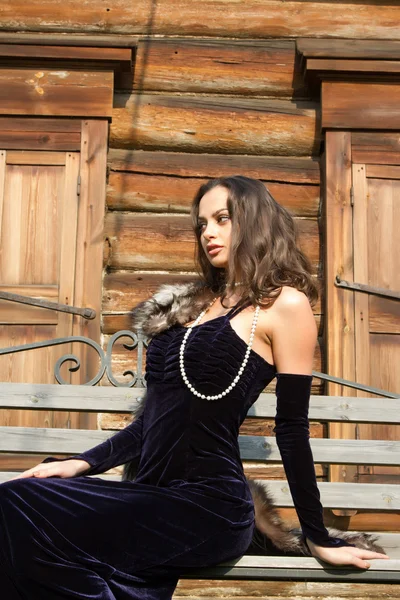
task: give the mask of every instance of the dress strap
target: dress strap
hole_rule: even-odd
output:
[[[243,310],[252,304],[250,303],[252,302],[248,301],[243,304],[244,305],[238,306],[236,305],[230,309],[226,316],[227,316],[229,320],[231,319],[238,314]]]

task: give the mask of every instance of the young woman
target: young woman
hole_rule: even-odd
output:
[[[292,217],[272,199],[262,183],[242,176],[214,180],[201,187],[195,198],[192,211],[201,275],[200,283],[190,286],[165,287],[136,310],[136,322],[154,336],[148,348],[146,370],[147,390],[144,411],[131,425],[100,445],[76,457],[61,461],[51,458],[0,486],[0,587],[8,600],[37,599],[90,598],[100,600],[170,600],[180,573],[187,567],[209,566],[241,556],[251,544],[254,527],[254,505],[239,455],[238,430],[248,411],[266,385],[277,375],[276,437],[303,532],[312,555],[333,564],[350,564],[367,569],[369,558],[385,558],[384,554],[358,549],[337,538],[330,537],[324,526],[309,443],[307,414],[311,382],[311,371],[317,332],[310,304],[317,296],[306,258],[297,247]],[[82,476],[101,473],[115,466],[140,459],[135,481],[109,481]]]

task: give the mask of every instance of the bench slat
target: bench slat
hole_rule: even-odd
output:
[[[123,412],[131,412],[137,408],[138,401],[145,393],[144,388],[116,388],[108,386],[98,386],[94,387],[77,385],[67,386],[62,386],[55,384],[27,384],[1,383],[0,388],[0,408],[23,408],[43,410],[58,410],[118,413]],[[311,396],[310,419],[320,421],[341,422],[346,421],[364,423],[400,423],[400,400],[380,398],[378,403],[375,398],[360,398],[333,396]],[[274,394],[261,394],[258,400],[248,412],[248,417],[265,418],[274,418],[276,410],[276,398]]]
[[[69,430],[58,428],[31,428],[3,426],[0,429],[0,452],[49,453],[57,453],[76,454],[88,449],[110,437],[110,431],[90,430]],[[351,440],[311,439],[311,445],[315,462],[319,463],[340,464],[386,465],[398,466],[400,462],[400,442],[373,440]],[[239,436],[239,443],[242,460],[256,460],[275,463],[282,462],[275,438],[260,436]]]
[[[319,482],[318,485],[321,495],[322,504],[325,508],[371,510],[400,510],[400,485],[396,484],[373,484],[351,483],[323,482]],[[292,507],[293,503],[288,484],[286,480],[276,481],[278,480],[257,480],[264,484],[271,494],[276,505],[280,507]]]
[[[321,563],[314,558],[302,557],[270,557],[250,556],[246,555],[237,561],[232,561],[216,567],[188,570],[181,574],[181,578],[237,579],[280,579],[317,581],[322,580],[343,580],[347,582],[375,582],[398,583],[400,579],[400,559],[371,560],[371,568],[367,570],[343,567],[337,567]]]
[[[400,510],[400,485],[394,484],[363,484],[351,483],[319,482],[318,487],[320,491],[322,504],[325,508],[342,509],[375,510],[383,511],[388,510]],[[279,507],[293,507],[293,501],[286,480],[257,480],[265,485],[272,495],[275,505]],[[19,472],[0,472],[0,484],[15,477]],[[122,478],[118,475],[111,475],[103,474],[96,477],[117,481]],[[398,544],[400,557],[400,533],[398,537],[390,538],[392,544],[389,548],[395,548],[394,544]],[[385,537],[384,546],[388,543]],[[396,536],[398,534],[389,534]]]

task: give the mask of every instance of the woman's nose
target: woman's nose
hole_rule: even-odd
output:
[[[203,231],[203,235],[206,239],[210,239],[215,237],[216,235],[215,227],[210,223],[208,223]]]

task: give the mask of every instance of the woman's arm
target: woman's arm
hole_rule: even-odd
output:
[[[75,460],[84,461],[90,465],[90,469],[78,474],[93,475],[102,473],[114,467],[126,463],[139,457],[141,452],[143,413],[131,423],[131,424],[108,439],[104,442],[82,453],[66,459],[59,459],[52,457],[48,457],[42,462],[45,463],[58,461]]]
[[[308,411],[312,378],[312,367],[317,335],[316,323],[308,299],[304,294],[293,288],[285,287],[274,305],[272,324],[269,332],[274,360],[278,372],[276,389],[277,401],[276,428],[276,437],[294,503],[304,535],[314,556],[335,564],[352,564],[362,568],[369,568],[364,558],[380,558],[386,556],[361,550],[337,538],[330,537],[323,523],[323,512],[316,480],[313,458],[309,441],[309,432]]]

